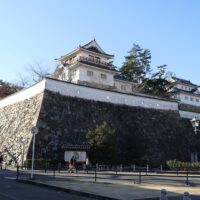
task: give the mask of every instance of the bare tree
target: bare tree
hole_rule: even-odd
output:
[[[37,61],[33,64],[29,64],[28,68],[28,72],[30,72],[30,74],[32,77],[33,82],[36,83],[40,81],[49,74],[50,74],[50,70],[46,67],[43,66],[38,62]]]
[[[26,71],[27,72],[22,75],[21,73],[18,73],[18,81],[17,79],[16,84],[24,88],[27,87],[31,86],[31,85],[40,81],[48,75],[50,75],[50,68],[44,65],[37,61],[36,60],[33,64],[29,64],[25,69]]]

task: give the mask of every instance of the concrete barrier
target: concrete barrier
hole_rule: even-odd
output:
[[[191,200],[190,195],[188,192],[184,192],[183,199],[184,200]]]
[[[164,188],[163,190],[162,188],[160,196],[160,200],[167,200],[168,199],[167,196],[167,192]]]

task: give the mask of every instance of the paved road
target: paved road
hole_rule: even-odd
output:
[[[15,173],[8,171],[0,170],[0,200],[49,200],[92,200],[89,198],[82,197],[75,195],[69,194],[62,192],[57,191],[39,187],[37,186],[27,185],[22,183],[16,182],[15,177]]]

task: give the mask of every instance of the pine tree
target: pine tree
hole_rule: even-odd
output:
[[[170,76],[171,78],[172,73],[166,71],[166,65],[162,65],[157,67],[157,72],[153,73],[151,77],[147,78],[143,83],[138,86],[139,91],[149,94],[164,97],[168,97],[173,93],[171,92],[172,86],[170,82],[169,83]]]
[[[110,127],[105,121],[103,124],[97,125],[96,126],[94,129],[89,129],[89,130],[86,137],[87,137],[88,143],[91,145],[90,156],[92,160],[92,161],[97,163],[100,162],[110,164],[108,163],[113,163],[116,159],[116,141],[115,130]]]
[[[151,70],[150,66],[151,60],[151,55],[150,50],[141,48],[139,45],[135,44],[134,44],[131,50],[128,53],[130,54],[127,56],[125,56],[125,61],[120,69],[121,72],[127,80],[131,81],[135,81],[138,83],[142,83],[149,74]]]

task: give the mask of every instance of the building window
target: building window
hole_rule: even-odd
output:
[[[106,79],[106,77],[107,79],[106,74],[101,74],[101,79]]]
[[[190,97],[190,100],[193,101],[193,99],[194,98]]]
[[[199,99],[196,99],[196,102],[199,102]]]
[[[126,85],[121,85],[121,90],[126,90]]]
[[[188,100],[188,98],[189,97],[185,96],[185,100]]]
[[[87,71],[87,76],[91,76],[89,77],[93,76],[93,71]]]

